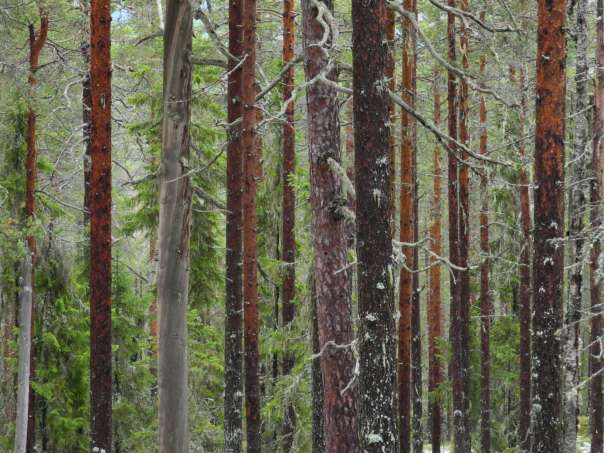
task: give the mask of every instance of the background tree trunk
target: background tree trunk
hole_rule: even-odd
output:
[[[112,358],[111,291],[112,287],[111,260],[112,237],[111,232],[111,209],[112,203],[111,188],[111,105],[111,9],[109,0],[94,0],[91,4],[91,52],[90,56],[91,112],[90,140],[91,144],[90,203],[90,264],[91,368],[90,372],[91,388],[91,436],[92,448],[97,447],[110,452],[112,448]]]
[[[20,302],[19,317],[20,330],[19,339],[19,356],[18,385],[16,425],[15,432],[15,453],[25,453],[27,445],[30,380],[32,321],[32,295],[33,253],[29,250],[29,246],[26,243],[26,255],[23,262],[22,269]]]
[[[491,427],[490,374],[490,328],[492,311],[489,276],[490,268],[489,221],[488,212],[489,208],[488,189],[489,178],[487,164],[483,162],[480,174],[480,191],[481,201],[480,224],[480,242],[481,260],[480,271],[481,275],[480,292],[481,345],[481,376],[480,380],[481,410],[481,453],[491,453]],[[480,100],[480,155],[487,156],[488,137],[487,108],[485,96],[481,93]],[[480,65],[481,83],[484,87],[486,57],[481,54]],[[484,12],[481,17],[484,21]]]
[[[190,140],[191,96],[191,66],[189,58],[192,46],[192,22],[191,3],[185,0],[168,0],[166,4],[166,17],[164,35],[164,77],[162,137],[162,155],[160,176],[159,261],[157,291],[160,310],[159,367],[160,453],[188,451],[189,445],[188,420],[187,416],[188,406],[187,326],[186,319],[188,305],[191,213],[191,186],[188,163]]]
[[[429,376],[428,391],[435,396],[430,399],[429,409],[430,415],[430,426],[432,449],[432,453],[440,453],[442,417],[442,407],[440,399],[434,394],[437,390],[442,381],[442,367],[440,361],[440,349],[439,344],[442,334],[441,291],[441,272],[440,263],[434,255],[442,257],[441,217],[442,170],[439,145],[435,145],[433,153],[433,193],[431,210],[430,241],[430,249],[432,253],[429,260],[430,269],[429,280],[428,307],[428,348]],[[436,127],[440,127],[441,117],[441,98],[439,84],[438,70],[435,68],[433,89],[434,95],[434,123]]]
[[[329,453],[359,452],[357,409],[354,393],[350,386],[354,377],[354,359],[352,351],[353,336],[350,274],[345,271],[347,264],[347,238],[345,234],[346,210],[347,201],[339,174],[330,168],[340,164],[340,126],[337,93],[334,87],[319,81],[308,86],[306,93],[308,136],[311,188],[312,228],[314,259],[314,282],[315,286],[324,398],[325,451]],[[303,0],[302,5],[303,10],[304,58],[306,81],[311,80],[322,72],[330,80],[336,80],[337,76],[334,66],[328,66],[331,39],[323,48],[317,45],[323,37],[324,29],[317,19],[318,9],[311,0]],[[334,5],[329,0],[320,4],[331,11]]]
[[[320,350],[319,331],[317,315],[317,302],[314,277],[311,277],[311,310],[312,332],[312,350],[313,354],[312,365],[312,380],[311,384],[312,388],[312,453],[323,453],[325,449],[324,412],[323,386],[321,370],[321,361],[319,356]]]
[[[293,302],[295,295],[295,262],[296,254],[295,231],[295,205],[296,201],[294,187],[289,183],[289,178],[293,176],[295,171],[295,120],[294,100],[287,104],[286,113],[286,120],[283,126],[283,175],[282,222],[282,263],[285,267],[282,290],[282,325],[287,328],[294,321],[295,309]],[[295,30],[294,0],[283,0],[283,46],[282,57],[284,66],[291,63],[294,58]],[[288,402],[285,408],[284,421],[284,434],[283,445],[284,453],[288,453],[292,451],[296,422],[296,416],[292,402]],[[283,77],[283,99],[286,103],[293,94],[294,86],[294,66],[292,65]],[[294,366],[294,354],[286,351],[283,361],[283,374],[289,374]]]
[[[586,190],[586,183],[589,161],[586,151],[588,136],[588,118],[590,114],[587,93],[588,64],[587,59],[587,43],[586,0],[577,0],[576,7],[577,22],[576,35],[576,67],[575,82],[576,86],[575,103],[575,128],[573,153],[570,163],[570,172],[568,209],[569,227],[569,239],[571,246],[571,254],[568,275],[568,300],[563,338],[563,380],[563,448],[564,452],[576,450],[577,434],[578,395],[576,387],[579,383],[580,335],[580,324],[582,299],[583,271],[584,217],[587,197]]]
[[[244,187],[242,203],[243,211],[243,289],[244,311],[244,350],[245,394],[247,438],[247,448],[249,453],[259,453],[261,449],[261,430],[260,407],[261,402],[259,350],[258,341],[259,322],[258,317],[257,258],[256,235],[257,220],[256,205],[257,178],[259,177],[259,146],[256,129],[258,114],[255,106],[256,88],[256,0],[246,0],[242,17],[243,31],[243,52],[245,59],[242,69],[242,99],[243,105],[242,120],[242,147],[244,159]]]
[[[227,150],[227,204],[226,227],[226,266],[225,337],[225,398],[224,402],[225,414],[224,428],[225,444],[225,453],[238,453],[242,451],[242,401],[243,397],[242,376],[242,312],[243,306],[242,283],[242,196],[243,181],[242,176],[243,157],[241,149],[241,128],[236,126],[229,131]],[[227,95],[228,122],[232,123],[241,118],[242,112],[242,92],[241,67],[235,58],[229,60]],[[243,54],[243,39],[242,26],[243,0],[230,0],[229,5],[229,54],[240,60]]]
[[[360,427],[361,443],[365,452],[394,452],[398,435],[396,421],[392,416],[394,409],[394,386],[396,381],[394,308],[393,303],[392,244],[390,202],[391,193],[388,163],[389,149],[389,95],[384,79],[388,56],[385,21],[385,4],[383,0],[368,3],[363,0],[352,0],[353,44],[353,82],[354,104],[355,160],[355,174],[357,227],[358,291],[360,325],[359,332],[360,388]]]
[[[536,71],[535,189],[534,217],[535,221],[533,269],[535,281],[532,334],[533,360],[533,410],[534,414],[532,453],[557,453],[561,452],[560,435],[562,429],[561,410],[561,352],[560,329],[562,325],[562,291],[564,248],[560,242],[563,238],[564,226],[564,157],[565,101],[566,86],[565,67],[566,48],[564,26],[566,11],[566,0],[538,0],[538,19]]]

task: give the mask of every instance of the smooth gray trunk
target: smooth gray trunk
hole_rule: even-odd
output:
[[[189,173],[191,74],[192,23],[191,4],[188,0],[168,0],[166,6],[166,16],[164,38],[164,78],[162,140],[162,155],[160,175],[159,264],[157,280],[157,293],[160,312],[159,321],[159,377],[160,453],[181,453],[189,451],[187,373],[187,335],[186,322],[188,295],[191,211],[191,187]]]
[[[19,359],[18,382],[17,408],[16,423],[15,446],[15,453],[25,453],[27,444],[28,411],[29,403],[29,390],[31,343],[32,297],[32,255],[27,247],[27,253],[22,266],[19,321],[20,328],[19,343]]]

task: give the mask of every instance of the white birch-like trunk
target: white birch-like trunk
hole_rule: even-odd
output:
[[[22,271],[20,297],[20,304],[19,323],[20,327],[19,344],[19,359],[18,382],[17,408],[16,423],[15,446],[15,453],[26,453],[27,436],[28,414],[30,366],[31,342],[32,298],[32,257],[29,248],[27,248],[27,253],[22,266]]]

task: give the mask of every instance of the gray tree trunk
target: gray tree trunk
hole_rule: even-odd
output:
[[[569,214],[569,231],[571,246],[571,261],[568,276],[569,285],[564,340],[564,371],[563,424],[564,428],[563,441],[563,451],[575,452],[577,437],[577,405],[578,401],[576,388],[579,382],[580,328],[583,276],[583,241],[584,218],[589,183],[586,178],[590,161],[586,152],[588,133],[589,102],[586,89],[588,73],[587,54],[587,25],[586,18],[587,0],[577,0],[576,64],[575,82],[576,86],[574,151],[570,167],[570,189],[568,210]]]
[[[187,387],[187,334],[186,323],[189,271],[191,210],[191,188],[189,170],[191,76],[192,22],[191,4],[189,0],[168,0],[166,6],[166,16],[164,38],[164,60],[162,146],[159,234],[159,265],[157,285],[158,302],[160,307],[159,364],[160,453],[183,453],[189,450]]]
[[[15,446],[15,453],[25,453],[27,444],[28,411],[29,405],[29,390],[31,343],[32,295],[32,255],[28,248],[22,267],[19,322],[20,327],[19,344],[19,359],[18,382],[17,408],[16,423]]]

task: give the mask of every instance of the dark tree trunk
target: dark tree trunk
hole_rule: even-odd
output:
[[[329,453],[359,452],[358,426],[355,396],[350,386],[354,377],[354,359],[352,351],[353,335],[350,275],[347,271],[347,239],[345,233],[346,211],[346,199],[340,174],[332,168],[341,163],[339,108],[336,89],[320,80],[308,86],[306,93],[309,153],[311,184],[312,227],[314,260],[314,281],[316,293],[317,317],[321,353],[320,357],[324,396],[325,451]],[[321,48],[318,44],[323,36],[324,30],[317,18],[318,10],[309,0],[304,0],[302,4],[304,29],[304,58],[306,81],[311,80],[324,71],[328,80],[337,80],[334,67],[328,67],[330,40]],[[330,10],[333,6],[330,0],[323,4]]]
[[[458,364],[457,385],[454,384],[454,393],[462,392],[456,396],[458,404],[454,406],[456,424],[456,431],[455,441],[456,451],[470,451],[471,444],[470,405],[470,311],[471,302],[469,262],[469,251],[470,247],[469,234],[470,223],[469,216],[470,207],[469,202],[469,164],[460,162],[458,175],[459,181],[458,198],[459,258],[459,264],[464,270],[460,272],[459,305],[457,315],[453,322],[458,324],[456,341],[453,345],[453,355]],[[459,142],[468,146],[470,141],[469,130],[469,98],[468,83],[462,78],[459,88]],[[467,71],[469,67],[469,32],[462,20],[460,32],[460,48],[463,69]],[[468,11],[468,0],[461,0],[460,5],[462,10]],[[469,157],[467,153],[461,152],[462,158],[466,163]]]
[[[242,389],[242,310],[243,306],[242,283],[242,193],[243,183],[242,174],[243,158],[241,148],[241,128],[234,126],[229,132],[227,150],[227,205],[226,228],[226,271],[225,330],[225,398],[224,402],[225,418],[224,426],[225,446],[225,453],[240,453],[242,449]],[[241,72],[238,60],[230,59],[227,92],[228,123],[232,123],[241,118],[242,113]],[[242,26],[243,0],[230,0],[229,5],[229,53],[238,59],[242,57],[243,35]]]
[[[385,4],[383,0],[368,3],[363,0],[352,0],[353,44],[353,75],[355,154],[355,171],[357,235],[357,266],[360,327],[359,333],[360,387],[360,430],[361,444],[365,452],[394,452],[398,437],[396,419],[392,416],[394,409],[394,392],[396,369],[392,262],[391,205],[391,184],[389,166],[389,93],[384,79],[388,56],[386,35]]]
[[[284,327],[288,326],[294,321],[295,311],[293,301],[295,294],[295,259],[296,255],[295,234],[295,192],[289,180],[295,172],[295,145],[294,104],[293,100],[287,104],[286,113],[286,120],[283,126],[283,187],[282,214],[282,254],[281,259],[285,268],[282,290],[282,322]],[[293,0],[283,0],[283,64],[288,65],[294,58],[295,30],[294,20],[295,16]],[[285,453],[291,452],[296,423],[296,416],[293,406],[290,401],[285,408],[283,448]],[[293,64],[283,77],[283,98],[284,102],[288,101],[293,94],[294,84],[294,69]],[[294,366],[294,357],[292,352],[286,352],[283,361],[283,374],[289,374]]]
[[[560,330],[562,326],[562,291],[564,248],[562,243],[564,231],[564,148],[566,79],[565,74],[566,47],[564,26],[566,11],[566,0],[539,0],[538,17],[538,46],[536,62],[536,119],[535,142],[535,192],[534,215],[535,222],[533,267],[535,283],[532,332],[533,362],[533,432],[532,453],[557,453],[561,451],[561,351]]]
[[[591,442],[591,453],[604,453],[604,412],[603,375],[604,361],[602,357],[602,338],[604,326],[601,291],[601,271],[600,267],[601,253],[601,241],[597,235],[593,243],[590,270],[591,304],[591,345],[589,349],[589,356],[591,360],[590,387],[591,402],[590,407]],[[601,228],[602,172],[602,154],[604,147],[604,16],[604,0],[597,0],[597,44],[596,53],[597,77],[595,99],[595,112],[592,165],[593,177],[591,185],[591,195],[590,200],[592,204],[591,219],[592,232],[597,233]]]
[[[186,318],[188,305],[191,215],[191,184],[188,163],[190,147],[191,95],[191,66],[189,58],[192,46],[192,14],[190,2],[183,0],[168,0],[166,4],[166,16],[164,36],[162,151],[160,175],[159,250],[159,264],[157,284],[157,295],[160,312],[159,355],[159,379],[160,453],[189,451],[188,415],[188,400],[187,329]]]
[[[480,243],[481,259],[480,272],[481,276],[480,283],[481,354],[480,392],[481,398],[481,453],[491,453],[491,426],[490,375],[490,335],[491,313],[491,297],[489,284],[490,258],[488,205],[488,170],[484,162],[480,174],[480,194],[481,198],[480,225]],[[485,96],[481,93],[480,100],[480,155],[487,156],[488,136],[487,109]],[[482,54],[480,62],[480,74],[483,84],[485,75],[486,58]],[[480,17],[484,20],[484,12]]]
[[[429,261],[430,266],[428,304],[428,349],[429,375],[428,390],[434,397],[430,399],[429,407],[432,453],[440,453],[442,417],[442,407],[440,399],[434,395],[442,381],[442,366],[440,360],[440,352],[439,344],[442,334],[441,287],[441,271],[440,264],[435,256],[442,256],[442,246],[441,223],[442,216],[441,209],[442,175],[440,152],[440,147],[436,145],[433,152],[433,193],[431,210],[430,241],[430,248],[433,253]],[[441,119],[441,99],[439,87],[438,73],[435,69],[434,80],[434,124],[439,128]]]
[[[249,453],[257,453],[261,452],[260,386],[258,333],[259,329],[258,308],[256,228],[257,224],[256,201],[257,182],[259,166],[259,151],[256,128],[258,116],[255,106],[256,88],[255,84],[256,46],[256,0],[246,0],[242,17],[243,31],[243,53],[246,57],[242,69],[242,100],[243,104],[242,121],[242,137],[241,142],[244,160],[244,186],[242,203],[243,211],[243,284],[244,316],[244,350],[245,396],[247,439],[247,448]]]
[[[90,366],[91,404],[91,440],[92,448],[96,447],[110,452],[112,448],[112,367],[111,276],[111,208],[112,202],[111,189],[111,104],[111,41],[110,37],[111,25],[111,9],[109,0],[94,0],[91,4],[91,33],[90,62],[91,110],[90,141],[91,145],[90,200],[90,310],[91,321],[90,330],[91,351]]]

